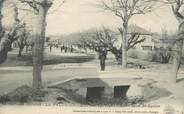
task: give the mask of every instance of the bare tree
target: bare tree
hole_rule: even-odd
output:
[[[34,35],[34,41],[33,58],[33,88],[38,89],[39,89],[43,86],[42,85],[41,73],[42,69],[43,53],[44,49],[45,36],[46,24],[46,18],[48,11],[51,6],[53,2],[53,0],[19,0],[23,3],[25,3],[29,5],[34,11],[37,16],[37,19],[35,25],[35,30],[36,28]]]
[[[141,35],[141,33],[139,33],[133,32],[129,34],[127,44],[127,51],[130,49],[134,48],[136,45],[144,41],[145,41],[146,38],[142,37],[140,37]],[[121,47],[119,49],[116,47],[112,47],[111,52],[115,55],[116,59],[120,65],[121,63],[122,65],[122,44]],[[123,33],[122,29],[119,29],[121,33],[122,31]]]
[[[127,38],[128,40],[127,35],[128,25],[131,18],[135,15],[145,14],[146,13],[151,11],[152,7],[153,3],[152,5],[153,0],[108,0],[104,1],[102,0],[100,4],[100,8],[104,8],[102,9],[107,10],[113,13],[121,19],[123,23],[122,24],[121,32],[122,36],[122,64],[123,68],[126,68],[127,64],[127,47],[128,43]]]
[[[117,38],[115,37],[114,36],[113,32],[108,29],[107,29],[103,27],[103,29],[101,30],[90,31],[90,34],[89,32],[87,33],[83,32],[85,33],[81,34],[82,36],[82,38],[80,42],[82,43],[83,47],[88,47],[88,48],[96,51],[98,55],[98,58],[100,61],[101,70],[104,71],[105,69],[105,62],[108,52],[109,50],[110,52],[110,48],[113,47],[114,43],[115,42]],[[82,47],[81,45],[80,47]]]
[[[26,23],[22,22],[21,21],[18,17],[19,13],[18,9],[15,3],[14,6],[14,18],[15,22],[20,23],[22,23],[22,27],[23,28],[19,29],[19,33],[21,30],[21,34],[19,34],[19,36],[16,41],[19,47],[19,51],[18,56],[19,58],[22,54],[22,52],[26,44],[26,41],[28,37],[28,31],[26,29]]]
[[[25,47],[28,46],[29,46],[28,39],[29,37],[30,39],[29,35],[30,35],[29,31],[26,30],[26,28],[24,28],[22,33],[23,33],[16,41],[19,47],[19,52],[17,56],[20,57],[22,56],[22,52]]]
[[[184,34],[184,14],[183,16],[184,8],[183,10],[184,5],[184,1],[182,0],[160,0],[161,2],[166,4],[170,4],[170,5],[172,9],[172,11],[178,22],[179,23],[177,36],[173,47],[173,66],[171,72],[171,77],[172,77],[171,81],[174,83],[176,83],[177,75],[179,68],[181,60],[183,46]]]
[[[52,5],[54,0],[19,0],[20,2],[25,3],[31,7],[34,11],[37,17],[36,19],[35,28],[36,29],[34,35],[34,40],[33,57],[33,88],[38,89],[40,89],[42,86],[41,72],[42,70],[43,54],[44,50],[45,34],[46,26],[46,19],[48,12],[48,11]],[[65,0],[63,0],[62,4],[63,4]]]
[[[0,46],[0,64],[4,62],[7,58],[8,51],[12,50],[11,49],[11,44],[16,40],[21,37],[23,33],[23,29],[25,28],[24,24],[23,24],[19,22],[15,22],[13,26],[10,30],[11,31],[6,31],[1,39]]]
[[[0,47],[0,64],[4,62],[7,58],[8,50],[9,52],[11,48],[11,44],[20,37],[21,34],[22,36],[22,29],[24,28],[24,24],[21,23],[20,20],[18,20],[16,12],[15,13],[14,18],[14,22],[13,26],[9,29],[11,30],[6,30],[6,32],[3,28],[1,32]],[[3,3],[3,1],[0,2]]]
[[[99,30],[91,30],[86,32],[80,33],[82,38],[81,37],[80,43],[83,45],[80,47],[87,47],[92,50],[94,50],[98,52],[100,47],[103,47],[107,49],[105,50],[109,50],[110,47],[113,47],[114,44],[117,39],[117,35],[116,37],[114,32],[113,34],[113,31],[111,31],[108,29],[103,27],[103,29]]]
[[[86,46],[84,47],[87,47],[98,52],[99,52],[100,47],[103,47],[107,49],[105,50],[112,52],[114,55],[119,64],[121,63],[122,55],[122,45],[119,49],[115,44],[115,43],[118,39],[119,34],[117,34],[117,33],[113,31],[103,27],[103,29],[101,30],[97,30],[89,33],[89,32],[84,34],[87,34],[85,35],[81,33],[82,35],[82,40],[79,42],[83,43],[81,44]],[[129,33],[128,38],[127,50],[128,50],[135,47],[138,44],[144,41],[146,39],[142,37],[140,37],[141,33],[131,32],[133,33]],[[121,29],[120,30],[122,33]],[[89,37],[90,36],[92,37]]]

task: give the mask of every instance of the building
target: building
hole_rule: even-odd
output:
[[[133,25],[135,26],[130,26],[129,28],[134,30],[128,30],[131,32],[138,33],[142,34],[140,35],[140,39],[144,38],[146,39],[142,42],[137,44],[134,48],[135,50],[142,51],[152,51],[157,49],[164,48],[164,49],[169,48],[171,49],[174,44],[174,42],[177,40],[175,40],[177,36],[175,35],[168,35],[164,34],[152,33],[140,27]]]
[[[128,37],[129,37],[134,33],[139,33],[139,39],[144,39],[142,38],[146,39],[142,42],[137,44],[133,47],[134,50],[143,51],[147,51],[145,50],[152,51],[154,48],[155,44],[152,39],[152,35],[154,34],[149,31],[147,31],[147,30],[136,25],[129,25],[128,30]],[[120,47],[121,45],[122,39],[121,41],[121,36],[118,32],[119,36],[119,39],[116,43],[117,47]]]

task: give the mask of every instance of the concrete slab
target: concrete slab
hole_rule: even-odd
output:
[[[124,85],[131,85],[137,83],[137,81],[141,80],[142,78],[138,76],[125,73],[119,72],[111,72],[113,73],[107,72],[109,73],[102,73],[98,74],[98,72],[96,76],[92,75],[94,76],[87,76],[83,77],[77,76],[61,82],[58,82],[49,86],[49,87],[53,87],[62,88],[66,86],[67,85],[71,85],[74,90],[74,88],[78,89],[76,88],[92,87],[105,86],[109,86],[113,87],[111,86]]]
[[[130,87],[124,92],[126,93],[122,93],[123,96],[127,95],[131,97],[134,96],[141,96],[143,95],[143,91],[142,81],[143,79],[140,77],[136,75],[132,75],[127,73],[122,73],[121,71],[119,72],[115,72],[109,73],[111,72],[105,73],[106,72],[100,73],[98,74],[100,75],[92,76],[87,76],[83,77],[77,76],[67,80],[60,82],[58,82],[49,86],[50,87],[54,88],[58,88],[66,90],[72,90],[75,92],[80,93],[83,97],[86,96],[87,92],[89,94],[85,89],[86,92],[83,92],[81,93],[80,90],[86,88],[95,88],[102,87],[104,88],[103,95],[104,97],[102,98],[113,98],[114,96],[115,91],[115,87],[119,86],[124,87]]]
[[[65,80],[61,82],[59,82],[49,85],[49,87],[52,87],[63,88],[67,86],[71,86],[66,88],[70,88],[70,87],[74,89],[75,88],[79,88],[86,87],[84,88],[90,87],[107,86],[114,87],[112,86],[125,85],[130,85],[134,84],[138,81],[142,79],[141,77],[134,75],[132,75],[124,73],[103,73],[105,74],[101,74],[98,76],[99,75],[93,76],[88,76],[82,77],[78,76]]]

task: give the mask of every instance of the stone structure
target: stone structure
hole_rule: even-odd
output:
[[[81,77],[75,77],[69,80],[65,81],[55,84],[50,85],[50,87],[54,88],[58,88],[63,89],[68,91],[72,91],[79,95],[83,98],[88,100],[95,99],[102,99],[121,98],[137,96],[143,96],[143,90],[141,85],[139,85],[139,83],[142,78],[136,76],[120,73],[104,73],[99,76]]]

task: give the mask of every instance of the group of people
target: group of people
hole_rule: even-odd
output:
[[[72,46],[69,48],[68,47],[63,45],[63,46],[60,47],[62,53],[64,50],[65,53],[69,51],[69,52],[73,53],[73,49],[74,50]]]
[[[70,48],[66,46],[62,45],[64,46],[60,46],[57,44],[49,44],[49,48],[51,53],[53,48],[53,47],[57,49],[60,48],[61,54],[63,52],[68,53],[66,52],[71,52],[72,53],[74,49],[73,49],[72,45]]]
[[[51,51],[52,53],[52,49],[53,47],[58,48],[58,45],[56,44],[49,44],[50,53]]]

